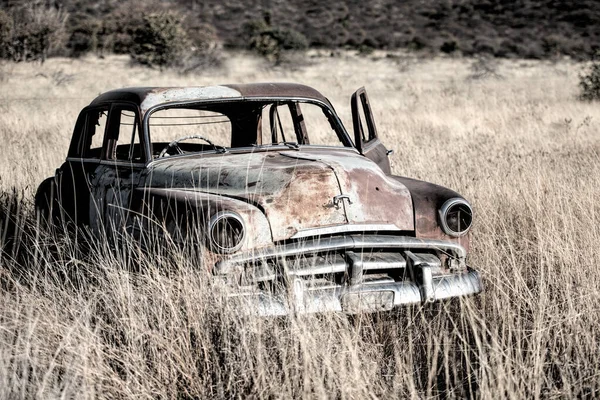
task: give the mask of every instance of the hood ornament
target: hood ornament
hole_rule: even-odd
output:
[[[337,207],[339,207],[339,204],[345,200],[349,201],[348,202],[348,204],[352,204],[352,202],[349,195],[344,194],[340,194],[333,197],[333,205]]]

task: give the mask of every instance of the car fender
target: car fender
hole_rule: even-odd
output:
[[[139,209],[134,211],[137,229],[150,233],[154,231],[167,231],[175,241],[181,242],[190,239],[190,235],[205,242],[209,222],[213,216],[220,212],[228,211],[236,213],[242,218],[245,228],[245,236],[243,246],[237,251],[245,251],[271,245],[273,241],[270,226],[264,213],[256,206],[245,201],[225,196],[189,189],[161,188],[139,188],[134,190],[132,204],[140,204]]]
[[[37,218],[39,218],[42,223],[60,225],[61,218],[60,217],[60,209],[58,201],[58,193],[55,175],[45,179],[38,187],[35,194],[34,201],[35,209]]]
[[[413,201],[415,234],[416,238],[429,239],[445,240],[457,242],[467,250],[469,249],[469,233],[459,237],[451,236],[442,231],[439,210],[446,201],[452,198],[459,198],[464,199],[464,197],[452,190],[442,186],[427,182],[409,178],[397,176],[391,176],[395,179],[402,183],[409,189]]]

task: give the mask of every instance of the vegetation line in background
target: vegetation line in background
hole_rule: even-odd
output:
[[[600,2],[585,0],[574,3],[545,0],[507,2],[498,0],[452,0],[445,2],[402,1],[386,0],[373,3],[336,0],[325,3],[301,0],[292,3],[257,0],[251,4],[241,3],[237,0],[209,0],[198,2],[194,0],[98,2],[83,0],[10,0],[0,5],[0,57],[19,61],[38,60],[43,62],[48,56],[59,55],[77,57],[87,53],[106,54],[131,54],[135,61],[160,68],[173,67],[189,72],[219,64],[219,48],[251,48],[275,62],[281,62],[282,55],[291,50],[302,50],[306,48],[351,49],[367,54],[374,49],[392,50],[405,49],[419,52],[457,54],[469,56],[480,55],[509,58],[553,59],[564,55],[579,60],[590,59],[600,46]]]

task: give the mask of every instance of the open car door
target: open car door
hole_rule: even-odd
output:
[[[375,162],[387,174],[391,173],[390,165],[388,157],[392,152],[387,150],[378,138],[375,124],[371,108],[365,88],[361,87],[352,95],[351,102],[351,106],[355,139],[355,146],[361,154]]]

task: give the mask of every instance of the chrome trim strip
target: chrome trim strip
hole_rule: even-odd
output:
[[[248,288],[249,290],[230,294],[230,300],[234,300],[244,314],[264,316],[280,316],[292,314],[303,314],[323,312],[342,312],[351,313],[377,311],[368,303],[369,295],[374,296],[393,293],[393,303],[388,304],[394,308],[409,304],[425,303],[427,299],[423,297],[423,291],[419,284],[409,281],[392,282],[385,281],[353,286],[346,286],[336,285],[330,288],[311,290],[300,285],[291,297],[281,293]],[[457,274],[450,277],[434,277],[431,282],[431,288],[432,292],[430,302],[454,297],[459,297],[476,294],[483,290],[483,285],[477,271],[469,269],[465,273]],[[359,301],[348,302],[349,296],[358,297]],[[364,303],[359,300],[364,297]]]
[[[320,228],[313,228],[301,230],[295,233],[291,238],[292,239],[304,238],[307,237],[325,235],[338,233],[361,232],[390,231],[402,231],[394,224],[347,224],[341,225]]]
[[[434,300],[438,300],[478,293],[483,292],[483,284],[478,272],[468,267],[468,272],[465,274],[459,274],[446,276],[433,280]]]
[[[466,258],[466,250],[457,243],[439,240],[425,239],[403,236],[369,235],[348,235],[340,237],[319,238],[295,242],[284,245],[272,246],[238,254],[215,263],[214,274],[219,275],[229,274],[235,267],[254,260],[291,256],[339,250],[347,250],[371,248],[410,249],[425,249],[444,250],[451,253],[456,257],[463,260]]]
[[[143,168],[147,165],[144,163],[133,163],[125,161],[105,160],[91,158],[87,158],[67,157],[66,160],[68,162],[79,163],[83,162],[84,163],[93,163],[101,165],[118,166],[123,166],[135,168]]]

